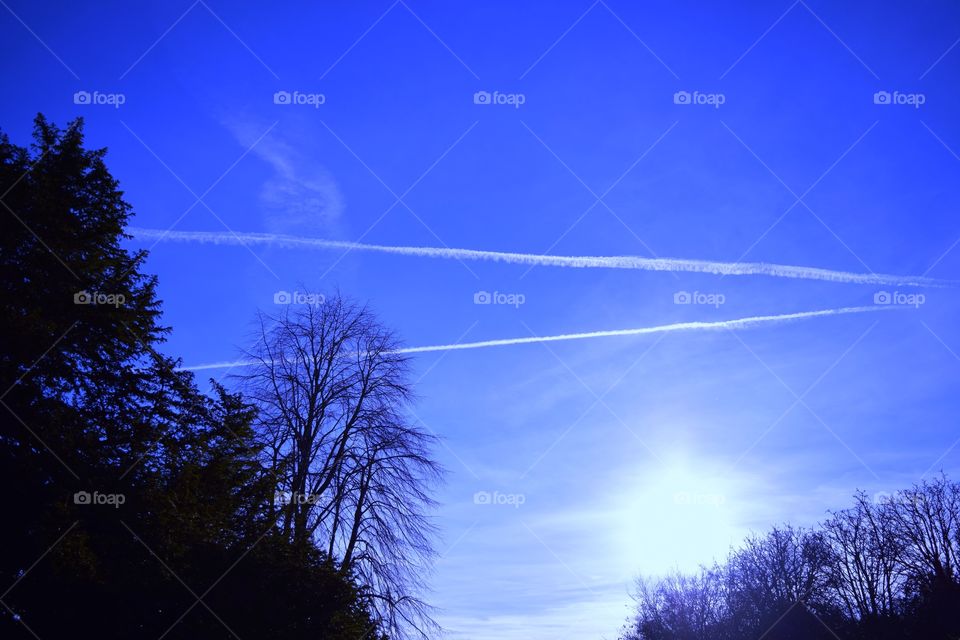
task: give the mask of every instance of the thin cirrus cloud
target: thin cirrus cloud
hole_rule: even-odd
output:
[[[821,317],[903,309],[898,306],[869,306],[865,307],[849,307],[775,315],[757,316],[713,322],[686,322],[636,328],[514,338],[400,348],[392,353],[409,354],[506,346],[612,337],[620,337],[675,332],[732,330],[753,328],[764,325],[785,323]],[[197,371],[248,366],[256,364],[258,360],[239,360],[235,361],[204,364],[182,367],[181,370]]]
[[[273,174],[260,186],[259,201],[265,210],[267,227],[284,232],[310,232],[327,229],[340,218],[344,208],[343,197],[339,188],[327,171],[318,163],[304,156],[302,152],[280,137],[276,130],[270,127],[266,133],[248,123],[234,123],[226,125],[238,142],[266,163],[273,169]]]
[[[672,258],[648,258],[637,256],[563,256],[452,248],[381,245],[272,233],[237,233],[190,231],[172,231],[131,227],[126,230],[138,239],[233,245],[255,244],[278,247],[323,250],[337,249],[443,259],[487,261],[534,266],[545,266],[575,268],[600,268],[671,272],[688,272],[738,276],[751,275],[842,283],[920,287],[955,287],[959,282],[919,276],[905,276],[886,274],[849,272],[813,267],[750,262],[727,262]]]

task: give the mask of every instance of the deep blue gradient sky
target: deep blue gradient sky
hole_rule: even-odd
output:
[[[160,3],[41,3],[4,0],[0,15],[3,42],[1,126],[15,142],[25,143],[38,110],[60,124],[84,116],[89,146],[109,146],[108,163],[136,211],[135,226],[160,230],[275,233],[392,245],[449,247],[566,255],[631,255],[774,263],[960,280],[960,44],[960,6],[953,2],[745,3],[737,6],[684,2],[567,2],[556,4],[390,2],[257,5],[210,0]],[[453,638],[613,637],[628,611],[632,578],[709,561],[746,533],[786,520],[810,525],[856,490],[893,491],[937,470],[956,470],[960,379],[960,290],[900,288],[901,293],[924,293],[924,304],[898,313],[858,313],[748,329],[610,338],[423,354],[413,360],[420,397],[415,417],[444,439],[438,455],[450,472],[437,519],[443,533],[432,598]],[[355,252],[136,240],[129,247],[152,247],[147,269],[159,275],[166,322],[175,328],[167,347],[188,365],[234,360],[249,340],[256,310],[272,311],[275,291],[336,289],[368,303],[412,346],[722,320],[873,304],[877,286],[772,278],[520,266]],[[473,304],[478,290],[524,295],[522,306]],[[678,290],[723,295],[720,306],[673,304]],[[277,91],[323,94],[323,105],[274,104]],[[122,94],[123,105],[74,103],[78,91]],[[521,94],[522,105],[474,103],[477,91]],[[679,91],[694,92],[722,105],[674,103]],[[922,105],[875,103],[881,91]],[[495,492],[504,504],[476,504],[476,492]]]

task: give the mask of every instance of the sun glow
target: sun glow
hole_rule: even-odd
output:
[[[620,513],[623,535],[618,543],[628,564],[645,575],[660,574],[676,569],[689,570],[725,556],[732,544],[743,537],[745,530],[739,523],[741,481],[701,459],[695,459],[688,454],[665,457],[663,464],[639,475],[627,484],[632,490],[618,498],[623,506]]]

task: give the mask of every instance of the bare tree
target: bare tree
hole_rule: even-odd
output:
[[[791,628],[821,630],[819,623],[811,624],[810,618],[812,614],[828,616],[832,608],[826,595],[830,591],[829,547],[821,532],[788,526],[772,528],[765,536],[747,538],[742,548],[733,552],[728,559],[725,573],[728,601],[736,635],[760,634],[775,626],[767,637],[774,639]]]
[[[687,640],[717,640],[721,627],[728,615],[726,607],[725,588],[719,568],[713,570],[702,567],[697,574],[689,575],[678,572],[655,581],[638,579],[635,599],[637,603],[637,613],[632,625],[623,636],[624,640],[670,640],[676,638]]]
[[[883,515],[892,522],[897,538],[903,549],[899,560],[913,582],[943,581],[948,583],[957,581],[960,561],[960,486],[941,475],[936,479],[898,492],[883,503]]]
[[[852,508],[833,513],[818,528],[775,527],[763,536],[751,536],[712,571],[690,576],[677,575],[655,582],[638,582],[636,617],[625,627],[622,640],[758,640],[809,640],[931,638],[960,638],[960,485],[942,475],[875,503],[863,491],[855,494]]]
[[[442,471],[429,455],[435,438],[410,422],[407,409],[412,398],[407,357],[398,352],[398,342],[367,308],[351,303],[338,294],[316,305],[289,305],[279,317],[259,316],[258,342],[250,355],[256,364],[242,377],[244,389],[260,410],[258,427],[265,446],[267,461],[278,477],[276,509],[279,528],[295,546],[317,545],[344,571],[356,575],[384,625],[397,637],[424,636],[437,628],[420,596],[433,554],[434,528],[426,514],[435,506],[430,494]]]
[[[863,491],[854,495],[855,507],[834,513],[821,527],[833,551],[830,565],[834,592],[846,615],[854,620],[881,619],[895,615],[899,595],[902,591],[903,577],[899,559],[903,551],[901,540],[887,515],[890,506],[876,505]]]
[[[731,556],[729,562],[733,578],[750,592],[750,597],[786,603],[806,601],[821,590],[827,579],[826,571],[828,559],[822,537],[817,532],[786,526],[772,528],[765,536],[748,538],[743,548]]]

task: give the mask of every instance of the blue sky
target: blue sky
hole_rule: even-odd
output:
[[[858,273],[960,279],[960,123],[957,118],[960,8],[954,3],[747,3],[738,7],[679,2],[565,2],[551,6],[473,3],[458,6],[413,2],[241,7],[238,3],[87,3],[64,7],[3,0],[2,129],[24,144],[38,110],[61,124],[82,114],[90,146],[109,146],[108,163],[136,211],[135,226],[155,230],[280,234],[396,246],[454,248],[578,256],[633,256],[786,264]],[[629,610],[632,578],[709,561],[746,533],[786,520],[809,525],[856,490],[892,491],[941,468],[955,471],[960,354],[957,290],[750,276],[551,267],[260,244],[219,244],[138,239],[130,247],[152,247],[147,269],[159,275],[166,322],[175,328],[167,349],[192,365],[235,360],[250,338],[254,312],[273,309],[275,292],[334,288],[369,303],[410,347],[726,320],[852,307],[898,307],[899,313],[857,312],[735,330],[689,331],[424,353],[413,357],[420,395],[415,417],[444,440],[437,454],[449,471],[438,519],[443,534],[431,597],[453,638],[613,637]],[[521,304],[475,304],[476,293],[512,294]],[[697,292],[706,304],[674,304],[677,292]],[[898,294],[891,305],[876,305],[879,291]],[[920,292],[923,304],[896,304]]]

